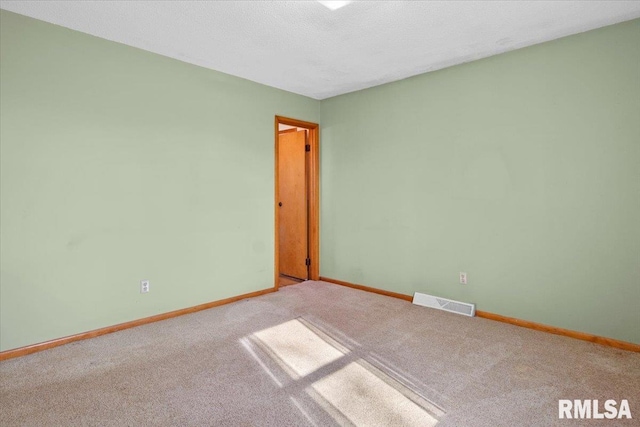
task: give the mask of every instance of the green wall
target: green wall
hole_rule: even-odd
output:
[[[321,273],[325,276],[407,294],[417,291],[477,303],[477,309],[614,338],[640,343],[640,19],[323,101],[321,105],[322,142]],[[468,272],[469,285],[458,284],[458,272]]]
[[[0,351],[14,348],[273,286],[273,115],[278,114],[321,123],[321,275],[403,293],[419,291],[477,303],[477,309],[640,343],[640,19],[320,102],[3,11],[0,15]],[[151,279],[151,293],[141,296],[138,281]],[[469,273],[469,285],[457,284],[459,270]]]
[[[267,288],[273,286],[273,130],[275,114],[318,122],[320,102],[310,99],[3,11],[0,15],[0,105],[1,205],[0,351]],[[151,280],[151,293],[139,294],[139,280]]]

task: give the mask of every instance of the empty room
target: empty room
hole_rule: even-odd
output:
[[[637,425],[640,415],[640,1],[10,1],[0,0],[0,426],[468,426]]]

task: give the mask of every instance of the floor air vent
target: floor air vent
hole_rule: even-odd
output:
[[[438,309],[471,317],[475,316],[475,304],[471,304],[443,298],[433,296],[426,294],[416,292],[414,293],[413,304]]]

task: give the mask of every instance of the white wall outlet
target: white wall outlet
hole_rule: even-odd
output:
[[[140,283],[140,293],[148,293],[150,289],[150,281],[148,280],[142,280]]]
[[[460,284],[467,284],[467,273],[463,272],[460,272],[459,275],[459,280]]]

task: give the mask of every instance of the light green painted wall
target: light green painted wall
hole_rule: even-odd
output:
[[[1,214],[0,351],[266,288],[273,286],[273,121],[276,114],[312,121],[319,121],[319,101],[299,96],[3,11],[0,15],[0,152]],[[139,292],[139,280],[150,279],[152,292],[143,296]]]
[[[321,273],[326,276],[405,293],[421,291],[477,303],[479,309],[640,343],[640,20],[633,21],[320,102],[2,11],[0,15],[0,351],[273,286],[273,115],[279,114],[322,123]],[[151,293],[139,295],[140,279],[151,279]],[[457,285],[458,271],[468,272],[470,285]]]
[[[407,294],[417,291],[477,303],[477,309],[614,338],[640,343],[640,20],[628,22],[323,101],[321,105],[322,144],[321,273],[325,276]],[[469,274],[469,285],[457,284],[460,270]]]

